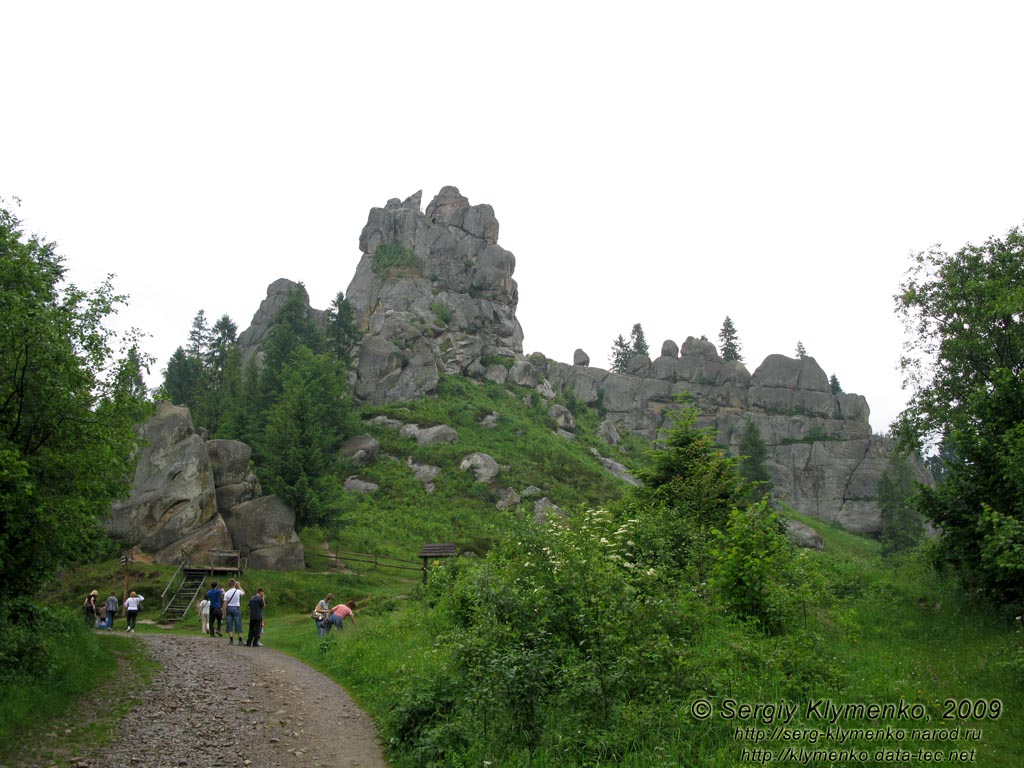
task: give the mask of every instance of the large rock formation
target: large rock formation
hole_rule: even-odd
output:
[[[703,425],[713,427],[721,444],[736,448],[747,423],[755,424],[772,453],[769,463],[776,498],[797,510],[859,532],[877,533],[880,525],[876,486],[892,449],[889,441],[870,432],[868,402],[858,394],[832,394],[826,374],[812,358],[793,359],[772,354],[751,374],[742,363],[723,360],[711,341],[689,337],[681,344],[666,340],[657,359],[635,356],[620,374],[590,366],[589,355],[577,348],[571,364],[553,362],[540,354],[522,355],[523,332],[515,314],[518,298],[514,256],[497,244],[499,226],[490,205],[473,205],[454,187],[445,187],[422,213],[421,193],[372,209],[358,241],[362,255],[346,295],[364,335],[355,353],[354,390],[360,402],[380,403],[411,399],[434,393],[441,374],[456,374],[530,389],[547,401],[566,393],[606,414],[598,435],[614,446],[623,432],[632,432],[653,440],[667,425],[678,394],[692,394]],[[240,337],[252,352],[271,326],[276,298],[297,284],[280,280],[271,285],[251,328]],[[380,248],[410,257],[394,266],[374,257]],[[914,465],[915,474],[923,483],[931,480],[924,466]],[[323,312],[310,309],[311,316],[322,324]]]
[[[741,363],[722,360],[712,343],[690,337],[681,346],[678,357],[672,355],[676,344],[666,341],[658,359],[634,358],[629,365],[630,374],[619,374],[588,366],[557,363],[536,354],[529,359],[538,376],[559,392],[570,392],[575,399],[597,407],[606,414],[601,434],[614,435],[629,431],[654,440],[669,423],[668,412],[682,393],[690,393],[698,410],[700,424],[715,429],[718,442],[738,454],[740,438],[749,423],[756,427],[771,452],[768,462],[776,499],[803,513],[838,524],[851,531],[874,534],[881,530],[876,487],[893,448],[890,440],[871,433],[868,404],[860,394],[832,394],[827,375],[812,357],[797,359],[771,354],[751,375]],[[915,461],[911,466],[919,482],[930,482],[928,470]]]
[[[194,563],[214,564],[216,550],[238,550],[251,568],[286,569],[303,567],[302,545],[294,529],[294,512],[274,496],[263,497],[259,482],[249,468],[250,447],[233,440],[206,440],[194,429],[188,408],[160,402],[155,416],[143,426],[144,445],[139,455],[130,499],[112,508],[107,532],[151,555],[161,564],[179,563],[185,558]]]
[[[484,373],[488,358],[521,356],[523,331],[514,313],[518,302],[514,255],[497,245],[498,223],[490,205],[473,205],[454,187],[445,187],[422,213],[420,209],[421,192],[401,201],[392,198],[384,208],[373,208],[358,241],[363,253],[346,295],[365,334],[358,350],[356,365],[356,396],[366,402],[384,402],[414,398],[435,390],[440,374]],[[412,257],[412,264],[399,268],[385,268],[374,258],[379,248],[404,248]]]

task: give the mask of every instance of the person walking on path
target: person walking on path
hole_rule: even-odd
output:
[[[261,647],[260,638],[262,634],[263,618],[263,610],[265,606],[265,592],[263,588],[258,588],[256,593],[249,601],[249,625],[246,646],[251,647]]]
[[[224,591],[218,587],[217,582],[213,582],[211,589],[206,593],[206,597],[209,601],[209,633],[212,638],[215,633],[215,624],[216,626],[216,636],[222,636],[222,607]]]
[[[87,596],[83,604],[84,617],[86,624],[89,628],[94,628],[98,611],[97,604],[98,591],[94,589]]]
[[[344,618],[347,616],[351,621],[354,627],[356,625],[354,614],[355,601],[351,600],[346,604],[341,602],[333,608],[330,614],[328,627],[329,629],[335,626],[340,630],[344,630]]]
[[[105,602],[105,606],[107,619],[106,624],[106,628],[109,632],[113,630],[114,620],[119,608],[119,601],[114,592],[112,591]]]
[[[201,634],[205,634],[209,632],[210,620],[210,600],[205,597],[198,604],[197,609],[201,622]]]
[[[240,581],[229,580],[229,589],[224,592],[224,600],[226,615],[226,627],[229,638],[229,643],[234,643],[232,636],[232,627],[234,627],[239,645],[242,643],[242,627],[241,598],[246,594],[241,588]]]
[[[137,615],[145,598],[132,591],[125,602],[125,611],[127,622],[127,632],[134,633],[135,631]]]

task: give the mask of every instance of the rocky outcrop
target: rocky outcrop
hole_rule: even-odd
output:
[[[551,401],[567,394],[605,415],[597,434],[611,446],[619,445],[622,434],[633,433],[654,441],[665,428],[681,394],[693,397],[702,425],[713,428],[721,444],[737,452],[740,432],[748,423],[757,427],[772,453],[768,462],[776,498],[797,510],[859,532],[878,533],[877,483],[893,447],[887,440],[870,432],[868,403],[860,394],[832,394],[827,376],[813,358],[794,359],[771,354],[752,373],[740,362],[723,360],[710,340],[690,337],[680,344],[666,339],[657,358],[633,356],[620,374],[591,366],[588,353],[575,349],[572,365],[550,361],[543,354],[522,355],[523,331],[515,315],[519,291],[513,276],[516,258],[498,244],[498,222],[490,205],[474,205],[454,187],[444,187],[423,212],[420,193],[371,210],[358,242],[362,255],[346,294],[363,334],[354,357],[354,392],[362,403],[384,403],[412,399],[433,393],[443,373],[530,389],[527,399]],[[273,283],[250,328],[239,337],[251,356],[272,325],[273,313],[299,284],[284,279]],[[457,433],[405,424],[403,434],[423,444],[456,440]],[[575,428],[571,413],[551,402],[549,413],[557,433],[572,440]],[[923,483],[931,480],[924,466],[914,465],[914,473]],[[313,320],[323,326],[324,312],[307,308]]]
[[[192,563],[215,562],[212,553],[217,550],[239,550],[250,568],[287,569],[303,566],[302,546],[294,530],[294,513],[275,496],[263,496],[258,480],[249,468],[250,448],[245,443],[229,440],[205,440],[194,428],[189,409],[160,401],[156,413],[143,427],[144,448],[139,453],[131,495],[127,501],[113,506],[108,523],[109,534],[136,547],[162,564],[178,563],[187,557]]]
[[[307,315],[320,330],[326,329],[326,311],[312,308],[309,303],[308,293],[303,285],[284,278],[275,281],[268,286],[267,295],[254,315],[249,327],[238,336],[238,344],[242,354],[243,364],[247,364],[255,354],[258,363],[262,361],[261,345],[268,337],[275,324],[276,315],[286,303],[292,292],[298,292],[300,300],[304,303]]]
[[[362,255],[346,295],[365,334],[356,354],[356,396],[363,401],[380,403],[414,398],[434,391],[441,374],[473,373],[482,378],[492,357],[513,358],[522,354],[523,331],[515,315],[519,293],[513,276],[515,256],[497,244],[499,224],[490,205],[473,205],[454,187],[444,187],[424,211],[420,210],[421,192],[401,201],[392,198],[384,208],[372,208],[359,240]],[[410,256],[408,265],[387,268],[374,256],[381,249],[401,249]]]
[[[670,424],[669,412],[677,406],[679,396],[690,396],[700,415],[700,425],[713,428],[719,443],[738,455],[740,436],[749,423],[756,427],[770,450],[769,466],[776,499],[801,512],[860,533],[875,534],[881,530],[876,487],[893,448],[890,440],[871,433],[867,400],[858,394],[832,393],[826,374],[812,357],[797,359],[771,354],[751,375],[740,362],[723,360],[709,340],[690,337],[679,347],[667,340],[658,359],[634,358],[627,367],[633,374],[620,374],[586,366],[561,364],[533,354],[529,363],[543,381],[606,414],[598,434],[613,446],[622,432],[632,432],[653,440]],[[932,481],[925,467],[914,461],[912,468],[920,483]]]

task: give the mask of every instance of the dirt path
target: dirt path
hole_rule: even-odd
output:
[[[281,767],[356,766],[367,768],[387,768],[374,725],[339,685],[301,662],[266,647],[254,648],[229,644],[225,638],[141,634],[137,636],[162,667],[123,721],[115,744],[99,753],[89,754],[63,765],[159,768],[186,766],[193,768],[225,768],[231,766]]]

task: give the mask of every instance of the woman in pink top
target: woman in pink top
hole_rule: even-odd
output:
[[[353,608],[355,607],[355,601],[351,600],[346,604],[341,602],[333,608],[329,616],[329,627],[337,626],[339,630],[343,630],[343,622],[346,616],[349,618],[354,626],[356,625]]]

